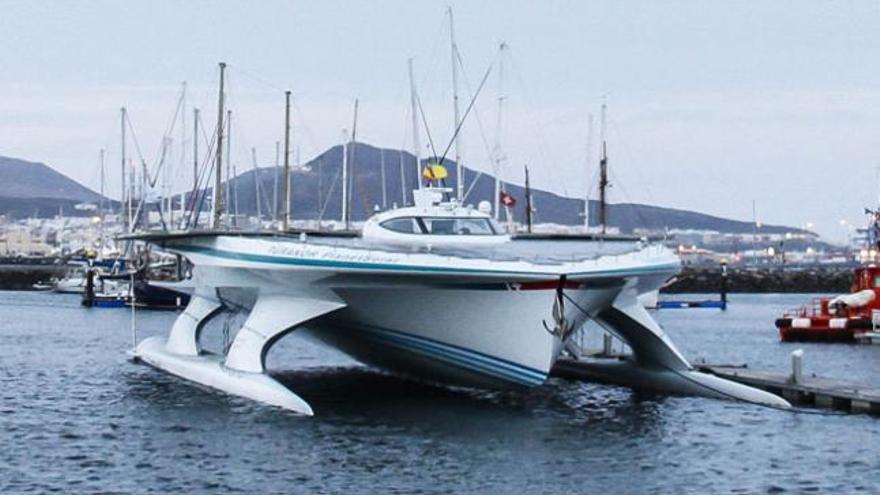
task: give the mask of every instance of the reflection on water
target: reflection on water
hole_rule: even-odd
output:
[[[878,492],[880,420],[867,416],[802,416],[724,401],[636,394],[628,389],[555,380],[538,389],[502,391],[445,388],[417,383],[370,369],[294,335],[281,341],[268,360],[275,375],[311,403],[317,415],[308,419],[194,386],[146,367],[127,362],[124,353],[131,341],[128,310],[79,308],[77,298],[47,294],[0,293],[0,493],[36,492],[197,493],[423,492],[480,493],[631,493]],[[691,310],[663,312],[657,316],[687,357],[781,368],[794,347],[777,343],[771,320],[781,309],[796,305],[804,296],[734,296],[730,312]],[[840,376],[846,374],[877,383],[880,347],[806,346],[808,370]],[[175,314],[141,312],[138,317],[139,337],[165,333]],[[222,320],[205,330],[209,346],[221,347]]]

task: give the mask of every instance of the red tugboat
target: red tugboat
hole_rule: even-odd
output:
[[[874,326],[872,315],[876,312],[880,326],[880,267],[873,264],[859,267],[854,270],[855,279],[850,293],[830,298],[815,298],[810,306],[804,306],[796,310],[787,312],[775,322],[782,341],[843,342],[855,342],[857,335],[873,331]]]

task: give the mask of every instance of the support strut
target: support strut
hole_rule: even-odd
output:
[[[260,294],[257,299],[246,321],[236,335],[226,357],[200,352],[198,342],[199,333],[204,324],[220,310],[221,303],[204,297],[193,297],[185,311],[178,317],[167,340],[160,337],[147,338],[138,345],[134,353],[136,357],[156,368],[197,383],[234,395],[290,410],[305,415],[313,415],[311,407],[304,400],[266,373],[265,364],[266,355],[273,344],[288,332],[309,321],[344,307],[345,303],[331,294],[323,294],[319,297],[297,296],[282,294]]]

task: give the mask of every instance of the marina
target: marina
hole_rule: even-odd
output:
[[[622,493],[877,493],[880,483],[880,166],[875,168],[880,102],[871,89],[880,77],[873,60],[880,11],[865,4],[692,5],[482,2],[450,5],[395,0],[347,6],[300,1],[246,6],[220,1],[210,7],[159,1],[125,6],[16,2],[1,22],[12,46],[0,82],[6,141],[0,155],[0,494],[49,493]]]

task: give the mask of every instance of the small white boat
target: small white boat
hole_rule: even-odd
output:
[[[55,280],[51,283],[51,290],[56,293],[73,294],[81,294],[85,292],[88,264],[82,263],[76,263],[69,269],[63,278]]]
[[[628,343],[642,372],[681,375],[691,390],[695,380],[716,383],[719,379],[694,371],[639,301],[639,296],[658,288],[681,267],[675,254],[661,245],[583,241],[541,241],[512,239],[494,223],[484,207],[475,209],[444,200],[447,189],[427,188],[415,191],[415,206],[382,212],[367,220],[359,237],[350,235],[205,232],[147,234],[136,237],[185,257],[192,265],[191,278],[176,288],[192,293],[190,303],[174,324],[168,338],[150,337],[135,348],[134,356],[162,370],[223,391],[310,415],[313,411],[306,401],[265,374],[265,357],[273,344],[290,331],[307,332],[363,362],[431,381],[481,387],[537,386],[543,384],[574,331],[591,318]],[[199,346],[199,335],[206,321],[227,308],[246,309],[250,315],[236,334],[225,357],[205,354]],[[738,385],[724,393],[780,406],[788,404],[774,395]]]

